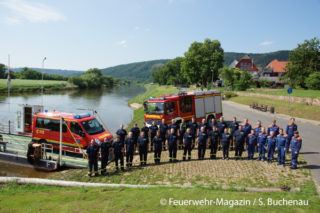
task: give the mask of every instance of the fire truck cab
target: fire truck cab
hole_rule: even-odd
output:
[[[222,115],[222,110],[221,93],[218,91],[207,91],[203,92],[199,92],[181,93],[164,95],[160,97],[152,98],[152,97],[144,103],[145,117],[145,121],[149,127],[154,120],[158,126],[164,118],[166,123],[171,123],[171,120],[174,119],[178,122],[182,120],[188,121],[195,117],[197,122],[200,122],[204,117],[208,121],[214,118],[219,119]]]
[[[84,114],[75,114],[52,111],[50,112],[45,112],[37,113],[33,116],[32,129],[32,140],[53,145],[53,148],[59,149],[60,139],[60,117],[64,118],[63,119],[62,132],[62,138],[63,150],[79,153],[79,148],[83,149],[87,147],[92,139],[97,139],[101,141],[106,137],[110,140],[113,136],[107,131],[104,128],[95,117],[88,113]]]

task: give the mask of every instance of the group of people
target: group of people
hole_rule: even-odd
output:
[[[100,152],[101,162],[101,174],[106,174],[106,169],[110,148],[113,148],[114,158],[116,170],[119,170],[119,161],[120,163],[120,169],[124,171],[124,157],[126,157],[126,164],[127,168],[132,167],[134,153],[138,151],[140,158],[140,165],[143,166],[147,164],[147,160],[148,152],[154,152],[154,160],[155,164],[160,164],[161,156],[162,151],[169,150],[169,162],[177,162],[177,149],[183,150],[182,161],[190,160],[192,151],[196,146],[198,150],[198,159],[203,160],[206,152],[207,146],[210,150],[210,159],[216,159],[217,151],[222,150],[223,154],[222,159],[229,160],[229,151],[235,150],[235,160],[240,160],[245,149],[248,154],[247,159],[250,160],[254,159],[254,152],[258,153],[258,160],[266,161],[270,163],[274,160],[274,154],[277,150],[277,157],[278,165],[285,165],[285,156],[291,149],[291,168],[296,169],[299,152],[301,148],[302,141],[294,118],[291,119],[285,130],[276,125],[276,119],[266,129],[259,120],[253,128],[246,118],[242,124],[238,123],[235,116],[230,124],[225,123],[223,116],[217,121],[213,118],[208,122],[203,118],[201,123],[197,123],[195,118],[188,122],[183,119],[179,122],[175,122],[174,118],[168,126],[163,118],[159,126],[154,120],[151,126],[147,127],[146,122],[141,129],[135,123],[128,134],[123,125],[117,130],[115,139],[110,141],[106,138],[102,144],[96,147],[93,139],[87,149],[89,164],[89,176],[91,176],[92,169],[94,166],[95,175],[98,175],[98,157]]]

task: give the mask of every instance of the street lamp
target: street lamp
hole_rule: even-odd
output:
[[[213,82],[213,73],[214,69],[212,67],[212,89],[214,87]]]
[[[43,85],[44,71],[44,62],[46,59],[46,57],[44,57],[42,61],[42,78],[41,89],[42,103],[42,107],[43,105]]]

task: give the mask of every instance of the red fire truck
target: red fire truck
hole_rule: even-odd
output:
[[[145,115],[145,121],[149,127],[154,120],[158,126],[160,124],[162,119],[165,119],[166,123],[171,123],[171,119],[175,119],[177,123],[183,119],[187,121],[192,119],[192,117],[195,117],[197,122],[200,122],[204,117],[208,121],[214,118],[219,119],[222,115],[222,110],[221,93],[218,91],[207,91],[203,92],[199,92],[181,93],[164,95],[160,97],[152,98],[152,97],[144,103]]]
[[[109,139],[112,139],[112,135],[107,131],[104,128],[98,121],[95,117],[88,113],[84,114],[75,114],[52,111],[50,112],[41,112],[34,114],[33,118],[32,127],[32,140],[42,143],[52,144],[54,148],[59,149],[60,139],[60,117],[64,118],[63,119],[62,132],[62,138],[63,150],[79,153],[81,151],[78,149],[85,149],[89,144],[92,139],[97,139],[101,141],[106,137]]]

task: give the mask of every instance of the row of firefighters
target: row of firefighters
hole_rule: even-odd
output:
[[[194,117],[188,124],[183,120],[179,125],[174,119],[170,125],[165,124],[165,120],[158,126],[154,121],[149,128],[144,124],[141,129],[135,123],[128,134],[122,124],[116,134],[116,138],[112,141],[105,138],[104,142],[97,147],[94,140],[91,141],[91,145],[87,147],[87,151],[89,164],[89,171],[88,175],[91,176],[93,168],[96,176],[98,173],[98,157],[100,152],[101,160],[101,174],[106,174],[106,169],[110,148],[113,149],[116,170],[119,170],[119,160],[120,162],[121,170],[124,170],[124,157],[126,157],[126,165],[128,168],[132,167],[133,157],[134,153],[138,151],[140,158],[140,166],[146,165],[148,152],[153,150],[155,164],[160,164],[161,152],[168,149],[169,153],[169,162],[177,162],[177,149],[183,149],[183,153],[182,160],[190,160],[192,151],[196,146],[198,150],[198,159],[203,161],[208,144],[210,149],[210,159],[216,159],[217,151],[222,149],[223,155],[223,159],[229,159],[229,150],[235,150],[235,160],[241,159],[243,151],[247,150],[249,160],[253,159],[255,151],[259,154],[257,160],[266,161],[270,163],[273,161],[275,152],[277,151],[278,156],[278,165],[285,165],[285,156],[291,149],[291,168],[296,170],[297,166],[299,152],[302,144],[302,140],[298,132],[298,128],[293,117],[285,130],[276,125],[276,120],[273,120],[271,125],[266,128],[258,121],[256,126],[253,128],[246,118],[240,126],[235,116],[229,125],[225,122],[222,116],[218,122],[213,118],[208,124],[204,118],[201,123],[197,123]]]

